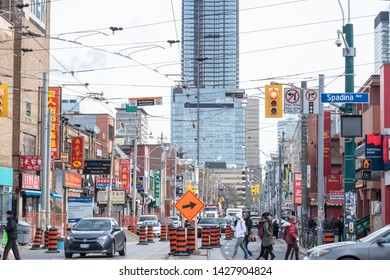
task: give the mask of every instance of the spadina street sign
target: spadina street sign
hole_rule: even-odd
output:
[[[192,221],[195,216],[204,208],[204,204],[193,192],[189,191],[187,191],[180,199],[175,205],[175,207],[188,221]]]
[[[321,96],[321,103],[369,103],[369,94],[367,93],[322,93]]]

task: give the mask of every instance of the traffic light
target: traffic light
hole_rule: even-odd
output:
[[[8,117],[8,85],[6,84],[0,84],[0,117]]]
[[[282,101],[283,103],[282,85],[266,85],[265,88],[265,117],[268,118],[283,118]]]
[[[256,193],[259,194],[260,194],[260,184],[255,185],[256,187]]]
[[[369,159],[362,159],[361,162],[361,177],[363,180],[367,180],[371,179],[371,160]]]
[[[255,195],[256,193],[256,186],[254,185],[251,186],[251,191],[252,195]]]

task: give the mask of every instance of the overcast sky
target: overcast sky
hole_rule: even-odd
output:
[[[88,89],[80,86],[65,86],[63,92],[65,99],[71,95],[84,96],[89,92],[103,92],[109,104],[117,106],[130,97],[153,96],[163,96],[164,105],[145,108],[147,112],[153,116],[150,120],[153,134],[158,136],[162,132],[169,137],[170,89],[180,77],[180,51],[178,43],[170,47],[166,40],[181,40],[181,0],[146,0],[142,1],[126,0],[58,0],[52,2],[51,29],[52,36],[82,44],[52,40],[51,45],[53,58],[50,77],[52,86],[72,83],[89,84]],[[241,0],[239,4],[240,46],[240,88],[245,89],[247,94],[261,97],[265,85],[273,81],[300,85],[300,81],[307,80],[309,88],[318,86],[318,74],[325,74],[325,92],[344,92],[344,60],[341,48],[336,48],[337,30],[343,28],[342,11],[337,0],[302,0],[298,1],[278,0]],[[354,44],[357,50],[355,61],[355,83],[356,89],[365,82],[374,71],[374,20],[378,13],[387,7],[386,1],[369,0],[352,0],[351,5],[351,21],[354,26]],[[260,121],[261,149],[268,154],[276,149],[276,120],[265,119],[263,106],[260,106]],[[345,22],[348,22],[348,0],[342,0]],[[120,27],[124,30],[112,32],[109,27]],[[95,112],[98,106],[91,106],[91,112]]]

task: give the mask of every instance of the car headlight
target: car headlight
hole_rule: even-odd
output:
[[[317,258],[325,255],[331,252],[329,251],[331,250],[317,250],[309,254],[309,257],[312,258]]]
[[[66,236],[66,240],[69,241],[73,240],[74,239],[73,236]]]

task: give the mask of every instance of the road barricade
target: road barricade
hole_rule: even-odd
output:
[[[201,247],[198,248],[202,249],[211,249],[212,247],[210,245],[210,228],[208,227],[204,227],[202,228],[201,237]]]
[[[155,242],[153,238],[153,226],[149,225],[147,228],[147,243],[155,243]]]
[[[225,234],[225,240],[229,240],[233,239],[234,235],[234,233],[232,229],[230,224],[227,224]]]
[[[195,228],[193,227],[188,227],[187,230],[187,252],[191,254],[192,254],[195,249],[195,244],[196,240],[195,235]]]
[[[170,251],[169,253],[170,255],[175,254],[176,250],[176,229],[172,227],[170,228],[169,229],[169,235],[170,247]]]
[[[32,247],[31,250],[36,250],[41,249],[41,245],[43,230],[41,228],[37,228],[35,234]]]
[[[138,241],[137,245],[150,245],[147,243],[146,232],[146,227],[144,226],[140,226],[139,235],[139,243]]]
[[[334,234],[333,230],[326,230],[324,234],[324,243],[333,243],[334,241]]]
[[[58,249],[58,229],[56,228],[50,228],[49,231],[49,236],[48,251],[47,249],[46,253],[57,253],[61,252]]]
[[[168,230],[166,225],[161,225],[160,240],[158,241],[168,241]]]
[[[187,251],[186,235],[186,231],[185,228],[180,227],[176,229],[176,238],[177,236],[176,243],[176,251],[174,255],[177,256],[188,256],[189,254]]]

